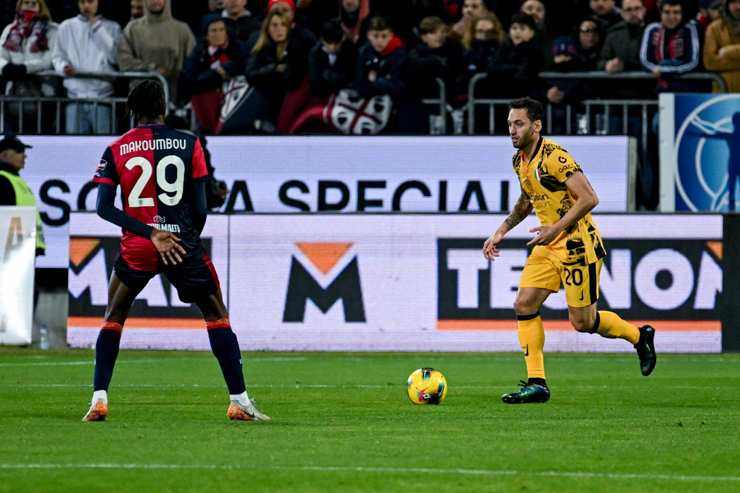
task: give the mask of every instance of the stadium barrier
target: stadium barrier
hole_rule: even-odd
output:
[[[0,294],[0,345],[28,345],[32,340],[34,276],[34,263],[36,243],[36,207],[10,207],[2,206],[0,210]]]
[[[569,104],[557,105],[563,111],[556,111],[556,106],[550,103],[545,105],[545,121],[543,122],[546,133],[552,134],[556,124],[559,133],[584,135],[589,134],[603,135],[612,134],[633,135],[641,137],[643,156],[647,149],[648,136],[653,116],[657,112],[658,103],[657,99],[587,99],[576,105]],[[467,132],[471,135],[477,133],[476,120],[480,115],[476,108],[488,108],[486,132],[492,135],[496,134],[497,113],[507,109],[510,99],[476,97],[476,90],[481,82],[488,78],[487,73],[478,73],[470,81],[468,87],[467,118]],[[608,80],[612,81],[631,80],[655,80],[654,75],[644,72],[625,72],[618,74],[611,74],[601,71],[568,73],[552,72],[540,72],[539,77],[546,80],[564,79],[575,80]],[[679,79],[716,82],[722,92],[727,92],[727,86],[724,80],[719,74],[711,72],[681,74],[672,76]],[[639,119],[639,132],[634,129],[635,124],[630,121]]]
[[[502,246],[502,256],[492,263],[482,258],[481,247],[486,237],[504,219],[504,215],[418,214],[251,214],[211,216],[202,236],[218,271],[232,324],[245,350],[520,351],[512,306],[527,251],[528,230],[538,222],[532,215],[513,231]],[[723,283],[723,219],[721,215],[600,214],[596,216],[609,252],[601,276],[600,308],[614,310],[635,323],[650,322],[658,328],[656,343],[660,352],[718,352],[722,350],[722,326],[718,312]],[[94,346],[107,298],[107,280],[118,249],[119,229],[89,213],[75,213],[71,215],[70,235],[69,290],[70,296],[68,342],[77,348]],[[124,347],[207,349],[209,342],[196,309],[181,303],[167,281],[158,277],[141,293],[132,310],[122,342]],[[575,332],[569,325],[563,292],[550,296],[542,311],[547,332],[546,351],[632,352],[634,348],[625,342]]]
[[[447,117],[453,114],[453,109],[447,104],[446,91],[446,86],[443,80],[439,78],[435,78],[438,89],[438,94],[436,98],[423,99],[422,104],[429,106],[438,108],[438,113],[430,118],[430,126],[429,131],[430,135],[443,135],[447,133]],[[198,126],[197,118],[190,102],[184,107],[186,120],[190,122],[190,126],[191,130],[196,130]],[[462,133],[462,129],[457,133]]]
[[[17,105],[14,109],[16,114],[12,119],[17,125],[12,127],[14,132],[19,134],[31,129],[25,128],[24,107],[35,107],[35,134],[49,133],[47,122],[49,118],[45,115],[45,111],[53,111],[53,135],[66,134],[62,122],[63,106],[70,104],[92,104],[95,121],[97,121],[99,107],[106,106],[111,108],[111,115],[109,125],[111,135],[119,134],[118,121],[118,108],[126,104],[126,97],[85,98],[0,96],[0,132],[4,132],[9,126],[6,122],[8,105]],[[431,118],[429,133],[433,135],[443,135],[447,133],[448,117],[452,116],[457,135],[462,133],[462,113],[456,111],[447,103],[446,88],[444,81],[436,77],[438,92],[437,97],[422,100],[423,104],[436,108],[438,112]],[[35,75],[40,78],[53,78],[58,79],[73,78],[94,79],[114,81],[118,79],[151,79],[158,80],[164,89],[166,108],[170,108],[171,99],[169,86],[166,79],[161,74],[153,72],[78,72],[72,76],[61,75],[54,71],[42,71]],[[189,102],[184,108],[184,116],[194,131],[197,127],[197,120]],[[79,127],[79,111],[77,125]]]
[[[628,80],[656,80],[655,75],[649,72],[637,71],[630,71],[613,74],[602,71],[568,72],[569,73],[544,71],[540,73],[539,77],[545,79],[564,79],[625,81]],[[726,82],[722,76],[718,73],[709,71],[703,72],[692,72],[680,74],[668,74],[671,79],[712,82],[717,84],[721,93],[728,93],[728,88]]]
[[[10,129],[19,134],[31,130],[25,127],[24,108],[35,106],[35,115],[36,133],[41,134],[48,130],[47,122],[54,120],[53,128],[55,134],[64,134],[64,127],[61,123],[63,111],[62,105],[73,104],[92,104],[94,108],[94,115],[97,122],[97,111],[100,106],[108,106],[112,107],[110,124],[111,134],[119,133],[117,115],[119,106],[125,105],[127,98],[119,97],[92,98],[46,97],[35,96],[31,97],[9,96],[0,96],[0,133]],[[54,71],[46,70],[33,75],[40,79],[55,79],[76,78],[105,80],[113,82],[119,79],[151,79],[159,81],[164,90],[167,109],[171,99],[169,86],[166,79],[160,74],[156,72],[91,72],[81,71],[72,76],[61,75]],[[48,111],[53,111],[53,117],[49,118]],[[17,123],[15,128],[8,124],[13,122]],[[8,113],[15,113],[10,119]],[[8,110],[9,105],[14,111]]]
[[[225,213],[242,212],[439,212],[507,212],[519,196],[519,184],[511,169],[511,143],[508,137],[425,137],[373,137],[358,137],[211,137],[207,142],[217,178],[226,182],[230,191],[220,211]],[[94,210],[97,193],[91,180],[104,149],[112,142],[110,137],[27,136],[22,139],[32,146],[23,175],[37,198],[46,234],[47,256],[39,258],[40,267],[67,269],[69,216],[72,211]],[[592,137],[581,136],[557,138],[586,169],[591,182],[600,195],[599,212],[624,212],[630,210],[634,187],[634,162],[630,138],[618,136]]]

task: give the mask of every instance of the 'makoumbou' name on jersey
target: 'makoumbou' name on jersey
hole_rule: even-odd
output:
[[[181,139],[163,138],[165,139],[141,140],[131,141],[131,142],[121,144],[119,150],[120,154],[123,155],[134,152],[161,150],[185,150],[187,147],[187,143],[186,139]]]
[[[513,168],[519,179],[522,191],[529,197],[541,225],[552,225],[565,215],[572,207],[576,199],[568,190],[565,184],[566,180],[576,172],[582,172],[581,168],[567,151],[551,140],[540,138],[532,157],[528,161],[523,151],[517,151],[513,158]],[[593,263],[607,255],[598,229],[590,213],[571,226],[546,247],[550,251],[565,262]]]

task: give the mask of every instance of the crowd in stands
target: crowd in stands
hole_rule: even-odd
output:
[[[465,105],[469,82],[476,73],[489,74],[479,91],[487,96],[499,98],[534,96],[558,108],[591,97],[655,97],[655,92],[686,90],[689,82],[674,75],[701,70],[719,71],[732,92],[740,92],[740,0],[344,0],[174,0],[1,0],[0,72],[6,95],[30,97],[64,95],[79,100],[66,106],[64,118],[67,133],[110,133],[111,107],[94,102],[115,94],[118,86],[110,81],[74,77],[77,72],[143,71],[160,73],[169,83],[173,106],[191,105],[201,131],[212,134],[289,133],[340,131],[346,133],[376,133],[384,129],[397,133],[427,133],[433,108],[421,102],[439,94],[436,78],[444,82],[447,101],[453,108]],[[625,71],[651,72],[656,78],[648,84],[599,84],[563,77],[544,80],[537,76],[543,71],[563,73],[598,71],[615,74]],[[62,87],[55,78],[31,76],[47,69],[64,76]],[[9,105],[8,112],[34,111]]]

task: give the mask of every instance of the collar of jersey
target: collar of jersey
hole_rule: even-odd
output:
[[[534,159],[535,159],[542,147],[543,142],[545,137],[541,136],[540,136],[537,144],[533,153],[531,157],[529,157],[526,162],[528,166],[529,165],[530,165]],[[522,150],[521,153],[522,158],[527,155]]]

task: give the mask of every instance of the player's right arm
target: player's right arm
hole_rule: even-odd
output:
[[[171,233],[158,230],[128,215],[123,211],[115,207],[114,203],[118,181],[118,177],[110,147],[105,152],[96,172],[93,182],[98,185],[98,195],[96,205],[97,214],[103,219],[137,235],[151,240],[166,265],[180,263],[185,252],[184,248],[178,243],[181,239]]]
[[[500,252],[497,247],[503,240],[506,234],[526,218],[531,213],[533,206],[528,196],[523,190],[513,209],[509,216],[503,222],[499,227],[485,242],[483,248],[483,254],[487,259],[492,260],[496,257],[500,256]]]

